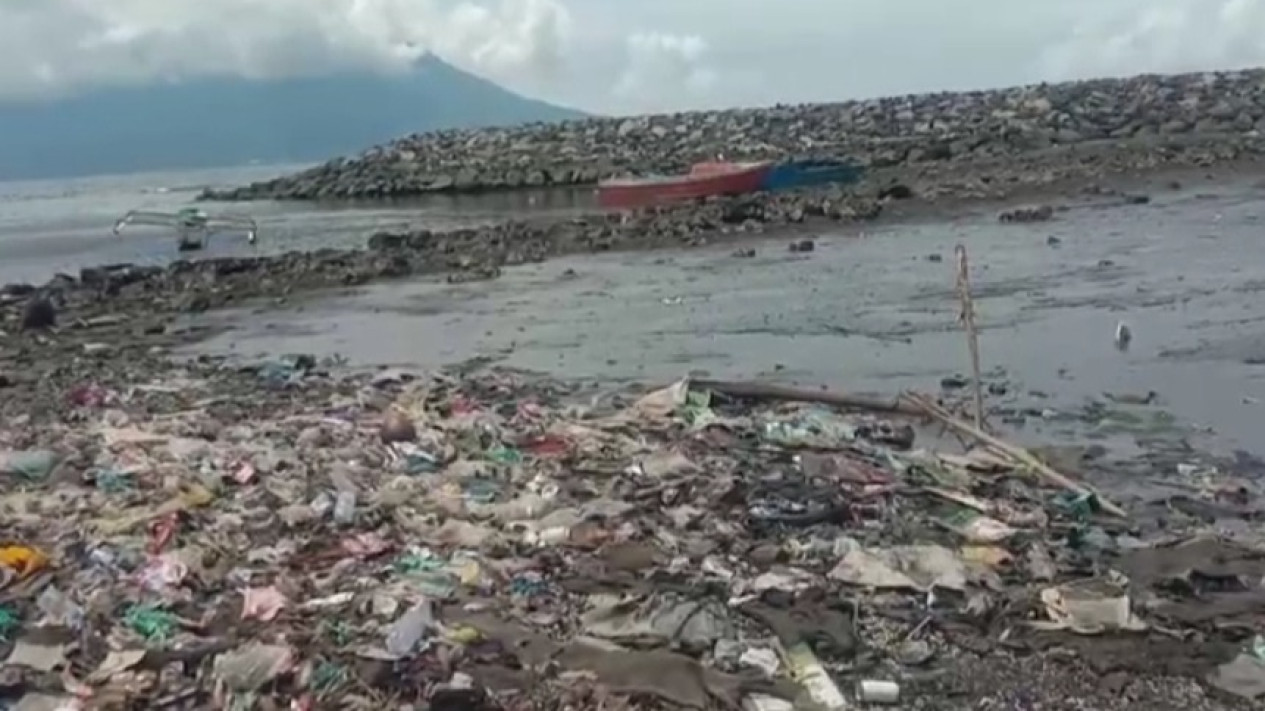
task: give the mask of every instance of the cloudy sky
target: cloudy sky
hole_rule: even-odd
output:
[[[840,99],[939,89],[974,88],[1100,75],[1193,70],[1265,64],[1265,0],[0,0],[0,100],[28,100],[100,86],[178,79],[207,74],[259,77],[324,72],[353,67],[396,72],[426,50],[522,92],[597,112],[615,113]]]

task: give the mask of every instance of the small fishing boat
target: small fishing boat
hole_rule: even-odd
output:
[[[115,236],[119,235],[124,227],[131,225],[147,225],[173,228],[177,234],[177,250],[182,251],[198,250],[203,248],[211,234],[229,231],[244,232],[248,242],[253,245],[257,240],[258,227],[254,220],[248,217],[226,215],[212,216],[197,208],[185,208],[175,212],[166,212],[135,210],[130,211],[115,221],[112,231]]]
[[[621,178],[602,181],[598,184],[597,197],[599,206],[609,209],[625,209],[725,195],[740,195],[758,191],[770,164],[766,162],[752,162],[744,163],[720,161],[696,163],[686,175],[656,176],[640,178]]]
[[[861,180],[865,172],[863,167],[852,162],[828,159],[791,160],[773,165],[765,175],[760,189],[767,191],[780,191],[831,184],[851,184]]]

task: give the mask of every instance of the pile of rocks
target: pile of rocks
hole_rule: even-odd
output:
[[[1019,87],[990,91],[927,94],[836,103],[622,118],[605,118],[507,128],[445,131],[414,135],[371,149],[357,158],[340,158],[301,173],[224,191],[207,191],[202,198],[227,200],[381,198],[445,192],[472,192],[535,187],[588,185],[613,174],[677,173],[696,161],[722,154],[731,159],[768,159],[792,156],[852,157],[876,168],[990,160],[1041,153],[1053,147],[1198,136],[1233,142],[1265,133],[1265,69],[1228,72],[1135,77]]]

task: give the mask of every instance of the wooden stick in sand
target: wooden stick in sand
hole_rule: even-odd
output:
[[[1091,487],[1076,481],[1052,468],[1027,450],[1004,441],[967,422],[955,417],[929,397],[916,393],[906,393],[903,398],[927,415],[943,423],[956,432],[975,439],[994,453],[1008,458],[1031,469],[1047,481],[1068,490],[1081,494],[1089,494],[1095,496],[1103,510],[1120,517],[1127,517],[1127,513],[1120,507],[1104,497]]]
[[[923,411],[900,398],[871,396],[833,391],[799,388],[756,382],[691,379],[690,389],[707,390],[729,397],[771,401],[808,402],[867,411],[913,415],[922,415]]]
[[[971,362],[973,385],[975,426],[982,431],[985,426],[978,339],[969,276],[967,253],[964,245],[958,244],[955,249],[957,266],[956,287],[961,307],[959,318],[966,332]]]

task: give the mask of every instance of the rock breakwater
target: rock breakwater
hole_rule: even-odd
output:
[[[203,199],[238,200],[266,199],[321,200],[407,197],[425,194],[589,185],[604,177],[628,173],[672,173],[720,153],[731,159],[773,159],[791,156],[851,157],[877,168],[908,168],[1008,159],[1086,145],[1175,144],[1191,139],[1258,146],[1265,131],[1265,68],[1228,72],[1145,76],[1017,87],[988,91],[935,93],[836,103],[622,118],[607,118],[495,129],[445,131],[408,136],[353,158],[339,158],[306,171],[229,190],[204,192]]]

